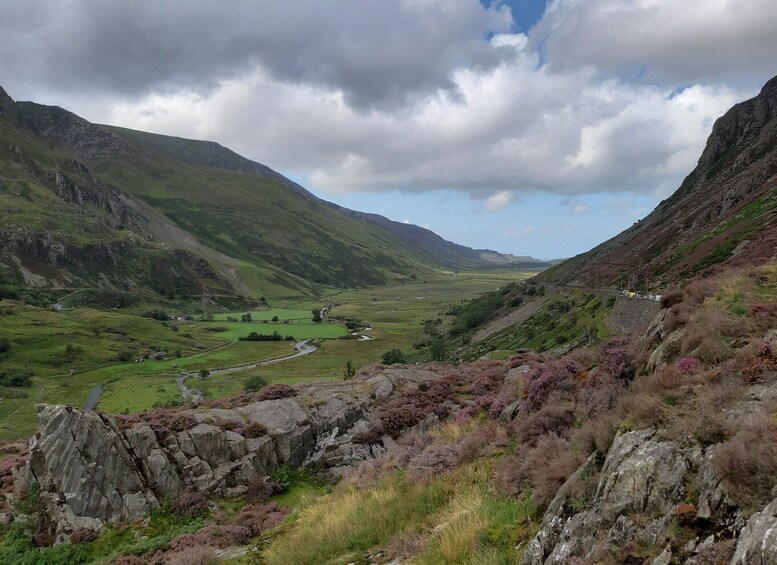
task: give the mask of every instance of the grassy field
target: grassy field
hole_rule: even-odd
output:
[[[37,427],[36,402],[51,402],[83,406],[93,386],[103,386],[98,408],[110,412],[140,411],[182,400],[174,379],[182,373],[241,366],[292,354],[294,342],[251,342],[238,340],[250,333],[292,335],[296,340],[314,339],[318,349],[314,354],[275,364],[200,379],[192,376],[189,385],[202,391],[206,398],[219,398],[240,393],[247,377],[257,374],[269,382],[295,383],[324,378],[341,378],[347,361],[353,362],[357,368],[380,360],[382,353],[396,346],[413,356],[412,344],[422,336],[423,319],[443,317],[450,305],[474,297],[532,273],[499,271],[490,273],[440,274],[437,279],[358,290],[335,290],[323,298],[287,301],[274,307],[252,311],[252,322],[229,322],[227,317],[238,318],[245,312],[215,313],[213,321],[180,321],[162,322],[129,314],[85,308],[56,312],[9,301],[0,302],[0,339],[9,339],[9,351],[0,354],[0,370],[22,370],[32,372],[32,388],[0,387],[0,442],[30,436]],[[342,339],[349,331],[336,317],[359,318],[372,329],[359,332],[372,340]],[[312,323],[311,309],[330,305],[330,321]],[[167,352],[167,360],[152,360],[143,357],[161,351]]]

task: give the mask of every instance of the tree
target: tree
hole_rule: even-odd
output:
[[[312,312],[313,318],[312,316],[312,321],[315,323],[320,323],[322,322],[321,309],[313,309]]]
[[[213,313],[204,313],[200,318],[201,321],[208,322],[214,321],[215,318]]]
[[[247,313],[246,313],[241,316],[241,320],[244,322],[251,322],[252,320],[252,316],[250,312],[249,312]]]
[[[344,372],[344,379],[349,380],[355,377],[356,373],[355,367],[352,361],[348,360],[345,367]]]
[[[201,369],[199,372],[199,374],[202,379],[206,379],[210,375],[210,371],[207,369]]]
[[[434,337],[431,343],[431,352],[432,360],[437,361],[442,361],[446,359],[447,353],[447,347],[444,338],[438,336]]]
[[[385,365],[402,364],[406,363],[406,358],[402,351],[398,348],[394,348],[382,354],[382,363]]]
[[[257,375],[252,375],[254,376],[249,377],[244,384],[244,392],[257,392],[263,388],[267,385],[266,381]]]
[[[1,339],[0,340],[0,353],[4,353],[10,350],[11,344],[10,346],[10,342],[8,338],[3,338]]]
[[[277,323],[279,321],[279,317],[276,315],[272,317],[272,322]]]

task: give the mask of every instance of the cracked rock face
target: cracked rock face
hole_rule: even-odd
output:
[[[153,492],[145,488],[146,482],[128,443],[113,421],[94,413],[86,413],[60,406],[45,405],[41,407],[38,414],[42,425],[39,434],[31,441],[27,480],[35,480],[41,485],[43,502],[51,511],[56,510],[54,518],[70,528],[85,527],[99,520],[137,520],[159,505],[158,500]]]
[[[563,565],[573,558],[590,559],[598,549],[608,546],[623,546],[627,543],[636,542],[650,546],[661,546],[667,542],[667,529],[672,519],[674,508],[684,498],[686,479],[698,466],[702,457],[701,447],[683,447],[672,441],[664,440],[652,429],[617,434],[603,464],[595,492],[584,511],[574,513],[568,504],[568,497],[574,484],[580,480],[582,475],[596,473],[594,456],[566,482],[547,510],[538,533],[528,545],[522,561],[523,565]]]
[[[316,383],[299,387],[297,397],[255,402],[229,409],[200,407],[180,411],[196,423],[189,429],[177,432],[153,428],[144,420],[122,430],[111,416],[54,405],[39,405],[40,430],[30,442],[30,458],[16,485],[17,493],[24,493],[33,480],[40,484],[43,510],[55,524],[58,538],[63,541],[71,531],[85,527],[97,529],[105,522],[130,521],[142,518],[159,505],[161,499],[189,488],[224,496],[234,496],[246,493],[248,484],[282,464],[294,467],[317,461],[336,472],[384,452],[382,445],[365,446],[351,442],[354,434],[364,431],[374,423],[379,401],[388,399],[395,390],[437,377],[434,373],[398,368],[384,370],[380,375],[343,382]],[[246,426],[254,421],[266,429],[266,434],[252,438],[218,426],[224,420]]]
[[[760,512],[753,515],[741,531],[734,556],[731,561],[731,565],[768,565],[777,563],[777,498]]]

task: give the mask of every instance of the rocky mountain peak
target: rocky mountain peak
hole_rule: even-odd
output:
[[[4,89],[0,85],[0,112],[4,111],[8,107],[14,103],[13,99],[8,95]]]

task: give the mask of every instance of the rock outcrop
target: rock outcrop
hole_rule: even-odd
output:
[[[777,500],[775,500],[758,513],[754,514],[740,534],[734,556],[731,561],[731,565],[767,565],[777,563]]]
[[[68,406],[40,405],[38,415],[42,426],[30,443],[30,456],[16,483],[17,496],[26,491],[34,481],[41,486],[41,508],[54,524],[56,536],[62,541],[77,528],[98,528],[105,522],[137,520],[159,506],[160,500],[188,488],[222,496],[243,495],[251,482],[269,473],[280,464],[295,468],[314,461],[336,472],[384,452],[380,444],[369,446],[352,442],[354,434],[367,430],[374,422],[378,405],[401,387],[436,377],[434,373],[404,369],[387,369],[375,376],[362,376],[352,381],[310,384],[299,387],[296,396],[252,402],[227,408],[200,407],[166,413],[167,419],[118,419],[108,415],[81,411]]]
[[[679,442],[664,437],[660,431],[648,429],[618,434],[599,469],[596,453],[563,485],[546,511],[538,533],[527,546],[522,559],[522,565],[563,565],[571,562],[596,563],[606,559],[637,559],[628,548],[641,547],[643,554],[653,548],[652,564],[699,563],[697,553],[721,540],[735,539],[741,530],[737,555],[743,555],[738,563],[772,563],[774,547],[764,550],[763,544],[774,545],[777,529],[777,501],[753,517],[743,530],[745,523],[736,505],[728,495],[713,465],[715,445],[705,450],[693,441]],[[709,536],[703,543],[696,539],[681,547],[673,546],[672,528],[682,520],[704,524]],[[586,483],[592,485],[585,493],[580,487]],[[691,493],[688,485],[695,485],[699,492]]]

